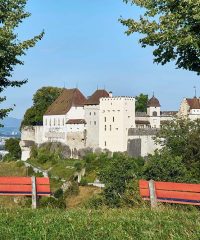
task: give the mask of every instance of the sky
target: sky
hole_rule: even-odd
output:
[[[90,96],[97,88],[112,91],[114,95],[127,96],[135,96],[141,93],[148,94],[150,98],[154,92],[160,102],[162,110],[178,110],[181,101],[183,97],[194,97],[194,86],[197,86],[197,95],[200,95],[200,88],[199,77],[194,73],[182,70],[177,70],[173,63],[162,66],[153,63],[152,49],[148,47],[144,49],[138,43],[140,35],[136,34],[128,37],[124,34],[126,28],[120,24],[118,20],[121,16],[124,18],[138,18],[143,11],[135,6],[127,5],[120,0],[29,0],[27,4],[27,9],[32,15],[22,23],[20,27],[16,30],[20,40],[25,40],[39,34],[44,28],[45,32],[45,37],[33,48],[27,51],[27,55],[23,58],[24,66],[17,66],[14,71],[13,79],[19,80],[28,79],[28,83],[20,88],[9,88],[3,93],[8,97],[4,107],[10,107],[16,105],[14,109],[9,116],[22,119],[27,108],[31,107],[33,94],[40,88],[44,86],[53,86],[71,88],[77,87],[82,91],[85,96]]]

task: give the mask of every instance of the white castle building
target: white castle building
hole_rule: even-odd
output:
[[[27,126],[22,129],[21,138],[22,160],[27,160],[30,156],[31,147],[33,144],[40,145],[47,142],[60,142],[68,146],[73,154],[82,149],[89,148],[95,150],[102,150],[106,149],[112,152],[127,152],[132,156],[145,156],[154,152],[159,146],[155,145],[153,137],[163,124],[171,120],[176,116],[186,116],[192,119],[200,117],[200,99],[196,98],[190,99],[184,99],[181,104],[179,112],[173,111],[161,111],[161,106],[159,100],[154,96],[148,101],[147,108],[147,112],[135,112],[135,98],[124,96],[113,96],[112,92],[108,92],[105,90],[96,90],[91,96],[87,98],[81,93],[79,89],[64,89],[61,94],[51,105],[47,110],[43,117],[43,126]]]

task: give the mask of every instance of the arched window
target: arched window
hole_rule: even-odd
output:
[[[154,118],[155,117],[157,116],[157,112],[155,110],[153,113]]]

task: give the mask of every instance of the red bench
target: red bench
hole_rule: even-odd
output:
[[[200,205],[200,184],[187,184],[183,183],[163,182],[155,182],[152,180],[149,181],[141,180],[139,182],[140,193],[141,197],[145,200],[150,200],[151,202],[151,206],[154,207],[157,205],[157,202],[176,203],[181,204]]]
[[[0,195],[3,196],[32,196],[32,208],[36,208],[37,206],[37,197],[40,196],[49,196],[51,195],[49,178],[41,177],[0,177]]]

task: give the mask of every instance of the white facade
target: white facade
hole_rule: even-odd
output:
[[[84,129],[82,125],[78,126],[77,125],[71,126],[67,125],[67,121],[71,119],[84,119],[84,107],[75,107],[73,106],[67,113],[66,115],[44,115],[43,117],[44,131],[44,137],[43,141],[46,142],[46,141],[53,142],[61,142],[67,145],[67,132],[76,132],[83,131]]]
[[[86,146],[92,148],[99,148],[99,133],[100,129],[99,124],[99,109],[100,109],[99,105],[85,105],[84,110],[85,108],[85,120],[87,124],[86,127]]]
[[[127,151],[128,132],[129,128],[135,128],[135,98],[131,97],[113,97],[111,98],[101,98],[100,101],[99,124],[99,147],[103,149],[107,149],[113,152],[122,152]]]

